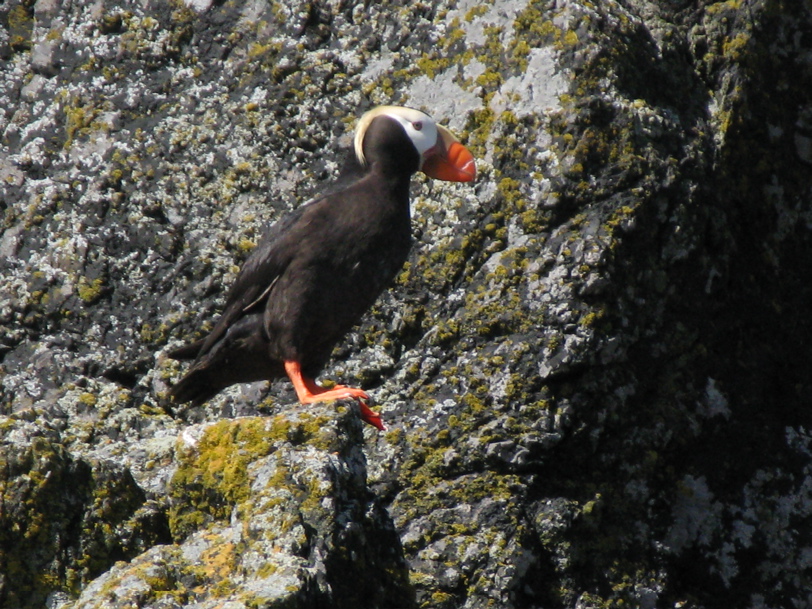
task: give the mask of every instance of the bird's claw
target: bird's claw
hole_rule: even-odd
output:
[[[369,395],[361,389],[340,385],[327,389],[318,385],[313,378],[307,377],[302,372],[301,365],[296,359],[284,360],[284,368],[293,385],[300,403],[304,404],[341,399],[358,399],[360,406],[360,415],[363,420],[381,431],[385,430],[381,416],[377,413],[371,410],[365,402],[370,399]]]
[[[343,397],[350,398],[358,400],[361,412],[360,415],[363,421],[375,427],[381,431],[385,431],[386,427],[383,423],[381,415],[370,408],[366,402],[370,400],[370,396],[363,390],[346,386],[336,386],[331,391],[341,391]]]
[[[360,413],[361,418],[367,423],[375,427],[380,431],[385,431],[386,429],[380,414],[374,411],[366,404],[364,400],[359,399]]]

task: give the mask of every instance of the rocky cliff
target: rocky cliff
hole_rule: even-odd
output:
[[[382,608],[811,607],[812,603],[812,20],[809,0],[646,1],[509,0],[438,2],[96,0],[88,2],[29,1],[0,3],[0,384],[0,606],[7,608]],[[300,408],[287,382],[237,386],[197,410],[167,405],[164,391],[183,369],[163,355],[214,321],[237,270],[270,222],[330,184],[359,114],[381,102],[419,106],[456,132],[477,158],[480,176],[474,187],[416,179],[413,191],[414,250],[398,279],[336,352],[325,376],[368,388],[390,429],[383,435],[361,425],[353,402]]]

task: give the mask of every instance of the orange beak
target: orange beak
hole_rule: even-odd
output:
[[[476,177],[476,168],[474,159],[470,152],[448,131],[442,127],[438,126],[438,143],[424,154],[424,160],[421,170],[430,177],[446,181],[465,182],[473,181]]]

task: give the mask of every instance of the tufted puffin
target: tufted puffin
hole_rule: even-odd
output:
[[[369,394],[360,389],[339,385],[329,389],[319,386],[314,380],[328,360],[336,343],[354,326],[404,264],[411,245],[409,190],[411,175],[418,171],[440,180],[465,182],[475,180],[476,170],[472,154],[446,129],[436,124],[429,115],[412,108],[382,105],[363,114],[356,129],[348,174],[325,194],[310,201],[274,224],[246,261],[227,297],[224,311],[208,336],[168,353],[175,360],[194,360],[191,368],[168,392],[175,401],[202,404],[231,384],[275,379],[288,375],[301,404],[347,398],[359,399],[362,419],[383,431],[382,418],[364,403]]]

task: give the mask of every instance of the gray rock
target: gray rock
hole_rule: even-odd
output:
[[[711,3],[468,1],[442,3],[103,2],[40,2],[0,7],[0,196],[0,437],[3,441],[0,606],[31,607],[343,606],[384,607],[781,607],[808,605],[810,535],[810,301],[810,17],[803,4],[756,0]],[[478,159],[479,179],[473,186],[414,181],[413,200],[415,248],[399,279],[337,350],[325,376],[368,386],[391,431],[362,431],[350,405],[299,409],[286,382],[235,387],[200,408],[169,411],[163,394],[182,368],[162,355],[216,319],[228,286],[267,224],[308,199],[335,176],[357,115],[380,103],[415,103],[452,127]]]

